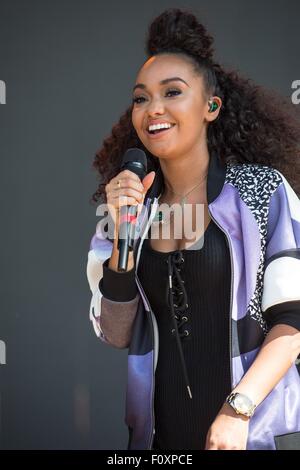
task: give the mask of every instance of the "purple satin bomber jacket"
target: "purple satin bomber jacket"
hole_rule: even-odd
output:
[[[285,177],[276,169],[261,164],[222,162],[213,151],[210,157],[207,184],[207,197],[209,214],[226,236],[231,256],[230,347],[232,389],[236,386],[253,362],[258,353],[268,331],[267,318],[272,318],[272,313],[283,313],[288,309],[298,309],[300,316],[300,201]],[[137,275],[138,265],[143,243],[158,207],[158,196],[161,190],[162,174],[159,167],[152,185],[145,197],[143,209],[137,220],[137,236],[134,242],[134,257],[135,261],[134,276],[138,292],[134,299],[126,302],[117,302],[104,297],[99,287],[103,272],[103,263],[111,257],[112,243],[99,221],[88,252],[87,275],[92,295],[90,307],[90,319],[97,335],[104,343],[119,348],[128,348],[128,371],[125,421],[129,433],[128,450],[151,449],[155,431],[154,401],[155,373],[158,357],[158,329],[154,314]],[[249,423],[247,450],[276,450],[275,437],[292,434],[300,439],[300,380],[297,368],[294,363],[281,380],[257,408]]]

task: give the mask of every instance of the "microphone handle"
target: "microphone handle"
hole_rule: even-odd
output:
[[[129,251],[133,251],[133,245],[135,234],[135,221],[136,221],[137,207],[135,206],[122,206],[120,212],[120,220],[118,242],[119,257],[118,258],[118,271],[122,272],[126,272],[127,270]]]

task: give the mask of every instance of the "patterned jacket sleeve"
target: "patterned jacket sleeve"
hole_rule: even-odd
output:
[[[262,311],[267,321],[271,327],[279,323],[287,324],[300,330],[300,200],[284,176],[279,171],[274,170],[281,181],[271,196],[268,216],[267,239],[265,265],[263,286],[262,303]]]
[[[97,231],[91,241],[87,264],[87,276],[92,295],[89,313],[96,335],[104,342],[117,348],[125,348],[129,346],[130,342],[132,326],[135,318],[140,298],[135,281],[135,268],[125,273],[115,272],[108,267],[108,262],[111,255],[113,244],[109,239],[105,238]]]

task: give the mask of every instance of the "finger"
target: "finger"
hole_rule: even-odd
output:
[[[209,450],[209,431],[206,436],[205,445],[205,450]]]
[[[125,170],[124,170],[117,175],[117,178],[121,179],[126,178],[124,179],[128,178],[138,182],[141,182],[139,176],[133,172],[127,169]]]
[[[113,184],[112,189],[114,189],[131,188],[136,190],[142,192],[144,191],[144,187],[140,179],[138,177],[138,180],[130,178],[131,177],[117,177],[112,180]]]
[[[119,208],[127,205],[129,206],[133,205],[137,206],[138,205],[138,201],[134,197],[130,197],[121,195],[120,196],[113,198],[113,205],[117,208]]]
[[[151,186],[154,180],[155,176],[155,171],[152,171],[144,177],[142,181],[142,182],[143,185],[146,193],[148,190]]]
[[[208,438],[206,441],[205,449],[208,450],[218,450],[218,446],[216,442],[210,441]]]
[[[135,198],[138,202],[142,202],[144,195],[143,193],[135,189],[129,188],[120,188],[122,189],[117,189],[112,192],[112,197],[126,196]]]
[[[116,190],[118,190],[124,188],[131,187],[136,190],[142,192],[144,191],[144,188],[138,176],[136,175],[135,174],[135,178],[131,177],[126,172],[124,177],[124,172],[120,172],[117,176],[113,178],[106,184],[105,189],[106,194],[108,195]],[[133,174],[132,172],[129,173]]]

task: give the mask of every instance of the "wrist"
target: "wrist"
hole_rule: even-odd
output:
[[[251,417],[236,413],[236,411],[226,402],[225,401],[220,411],[220,414],[222,414],[228,417],[233,418],[236,420],[244,421],[246,422],[250,421],[250,418]]]
[[[238,416],[242,416],[248,420],[253,416],[256,406],[250,397],[246,395],[239,392],[233,391],[226,397],[225,404],[232,409],[233,412]]]

